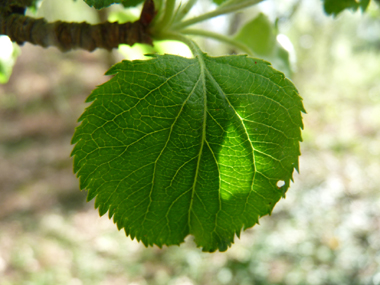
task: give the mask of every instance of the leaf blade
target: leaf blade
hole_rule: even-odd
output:
[[[349,10],[356,11],[360,7],[363,13],[364,12],[365,12],[370,2],[370,0],[362,0],[358,1],[352,0],[324,0],[324,10],[326,14],[336,16],[340,13],[346,9],[351,9]]]
[[[277,40],[277,32],[275,26],[264,13],[259,13],[257,16],[247,23],[238,31],[234,37],[235,40],[244,44],[252,50],[253,54],[265,60],[270,61],[273,66],[284,73],[289,77],[291,76],[292,72],[288,51],[281,46]]]
[[[213,58],[203,55],[202,61],[167,55],[156,57],[148,61],[125,61],[114,66],[108,73],[116,76],[95,90],[87,100],[93,102],[81,117],[82,123],[76,130],[72,142],[76,144],[73,151],[74,159],[74,170],[80,179],[80,188],[89,190],[89,198],[96,198],[96,205],[101,215],[109,211],[119,229],[124,228],[127,235],[142,241],[146,245],[168,245],[181,243],[188,234],[194,235],[196,243],[206,251],[225,250],[232,244],[235,234],[239,235],[241,229],[250,227],[257,223],[259,217],[270,213],[274,205],[288,188],[293,170],[298,164],[302,103],[293,85],[266,62],[241,56]],[[275,100],[286,106],[279,110],[273,108]],[[279,190],[276,185],[278,180],[284,180],[287,184]],[[286,128],[288,139],[283,134],[284,122],[293,126]],[[271,90],[281,83],[281,91]],[[285,120],[277,120],[281,116],[286,116]],[[257,123],[255,116],[261,117]]]

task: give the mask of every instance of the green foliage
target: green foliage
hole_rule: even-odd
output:
[[[144,2],[144,0],[131,0],[127,1],[123,1],[121,2],[123,6],[127,8],[128,7],[133,7],[138,5]]]
[[[102,216],[108,211],[119,229],[124,228],[127,235],[142,241],[146,245],[169,245],[181,243],[188,234],[194,235],[195,241],[205,251],[226,251],[240,231],[257,223],[260,216],[270,214],[275,204],[286,193],[294,168],[298,168],[300,132],[302,125],[301,113],[303,109],[302,102],[294,85],[265,61],[242,56],[229,56],[213,58],[200,53],[196,58],[190,59],[169,55],[159,56],[147,61],[124,61],[111,68],[107,74],[115,76],[108,82],[97,88],[86,101],[93,103],[80,118],[81,124],[76,130],[72,142],[76,144],[73,151],[74,159],[74,170],[80,179],[80,188],[88,190],[88,200],[96,198],[95,204]]]
[[[358,0],[360,1],[352,0],[324,0],[324,9],[327,14],[335,16],[339,14],[341,12],[346,9],[349,9],[355,11],[359,8],[364,12],[367,8],[370,2],[370,0]]]
[[[117,3],[121,4],[125,7],[131,7],[136,6],[144,1],[145,0],[84,0],[90,7],[94,7],[97,9],[101,9],[109,6],[112,4]]]
[[[1,36],[0,34],[0,45],[1,49],[0,58],[0,84],[4,84],[4,83],[8,82],[9,79],[11,75],[14,64],[19,54],[19,48],[15,47],[7,36]]]
[[[213,2],[217,4],[218,5],[219,5],[227,1],[228,0],[213,0]]]
[[[282,71],[289,77],[291,73],[291,68],[289,58],[289,54],[277,41],[277,30],[272,22],[263,13],[259,13],[255,18],[242,27],[234,37],[235,40],[244,44],[252,50],[253,54],[271,62],[274,67]]]
[[[235,37],[235,39],[247,45],[256,54],[262,56],[267,56],[272,53],[276,43],[276,33],[273,25],[270,21],[267,16],[262,13],[258,13],[260,14],[255,18],[242,27],[238,33]]]

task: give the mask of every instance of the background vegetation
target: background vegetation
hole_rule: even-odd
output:
[[[219,18],[206,26],[232,32],[235,21],[245,21],[244,14],[257,13],[260,8],[273,21],[277,16],[280,33],[289,37],[294,47],[291,52],[294,68],[292,79],[303,97],[306,110],[300,166],[301,173],[295,176],[295,183],[290,187],[286,199],[279,202],[271,216],[262,218],[259,225],[245,231],[228,252],[208,254],[196,248],[190,238],[179,247],[160,248],[148,248],[124,236],[106,216],[99,218],[97,211],[93,209],[93,202],[85,203],[86,193],[78,191],[78,181],[72,173],[71,147],[70,142],[78,118],[85,107],[84,101],[94,87],[108,79],[103,75],[112,63],[121,59],[122,55],[116,51],[111,54],[101,51],[90,53],[79,51],[63,54],[53,48],[47,50],[27,44],[23,46],[10,81],[0,87],[0,210],[0,281],[2,285],[19,284],[212,284],[380,284],[380,91],[380,11],[373,2],[366,14],[345,11],[335,19],[325,16],[320,0],[286,1],[270,0],[236,17]],[[63,0],[57,8],[55,1],[45,0],[38,13],[45,13],[52,20],[59,17],[66,20],[98,22],[101,16],[80,1]],[[207,41],[203,43],[206,50],[213,55],[222,54],[230,48]],[[194,13],[210,8],[208,1],[201,1]],[[71,13],[70,5],[77,7],[77,13]]]

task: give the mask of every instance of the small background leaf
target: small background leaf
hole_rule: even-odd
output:
[[[273,69],[268,62],[243,56],[229,56],[213,58],[204,55],[201,60],[169,55],[164,55],[145,61],[124,61],[114,66],[107,74],[115,76],[92,93],[86,102],[93,102],[80,118],[81,124],[76,130],[72,142],[76,144],[73,151],[74,159],[74,170],[80,179],[80,188],[88,190],[88,200],[96,198],[95,204],[102,216],[108,211],[119,229],[124,228],[126,234],[148,245],[169,245],[182,243],[188,234],[194,235],[195,241],[204,251],[227,250],[240,230],[254,226],[261,216],[270,214],[275,204],[287,191],[294,168],[298,168],[299,145],[303,106],[295,87],[282,73]],[[284,186],[278,186],[278,181],[284,181]]]
[[[265,14],[259,13],[255,18],[243,26],[237,33],[234,38],[249,47],[255,55],[266,60],[270,61],[275,68],[285,73],[287,77],[291,77],[292,70],[289,58],[289,53],[277,41],[277,32],[274,25]]]
[[[8,36],[0,35],[0,45],[1,49],[0,58],[0,84],[2,84],[7,83],[12,73],[13,67],[19,54],[20,54],[20,49],[17,45],[12,43]]]
[[[227,1],[228,0],[213,0],[214,3],[218,5],[221,5],[223,3]]]
[[[270,21],[267,16],[260,12],[257,17],[252,20],[242,27],[235,37],[235,39],[245,44],[252,49],[254,53],[263,56],[272,54],[274,47],[276,43],[276,34],[274,29],[274,25]]]
[[[130,0],[128,1],[123,1],[121,2],[123,6],[127,8],[128,7],[134,7],[144,2],[144,0]]]
[[[352,0],[324,0],[324,9],[325,13],[331,15],[336,16],[341,12],[346,9],[349,9],[355,11],[360,7],[363,12],[366,10],[370,2],[370,0],[358,0],[360,1]]]
[[[116,3],[121,4],[125,7],[132,7],[136,6],[144,1],[145,0],[84,0],[90,7],[94,7],[97,9],[101,9],[109,6]]]

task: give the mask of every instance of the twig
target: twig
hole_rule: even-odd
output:
[[[153,0],[146,0],[139,20],[122,24],[106,22],[101,24],[93,25],[86,23],[70,23],[58,21],[50,23],[43,19],[35,19],[31,17],[13,13],[0,13],[0,34],[8,35],[12,41],[22,44],[27,42],[44,47],[52,46],[56,46],[62,51],[67,51],[78,48],[92,51],[97,48],[103,48],[109,50],[113,48],[117,48],[119,44],[125,44],[132,45],[136,43],[143,43],[152,45],[152,40],[149,31],[149,26],[155,14],[154,5]]]

